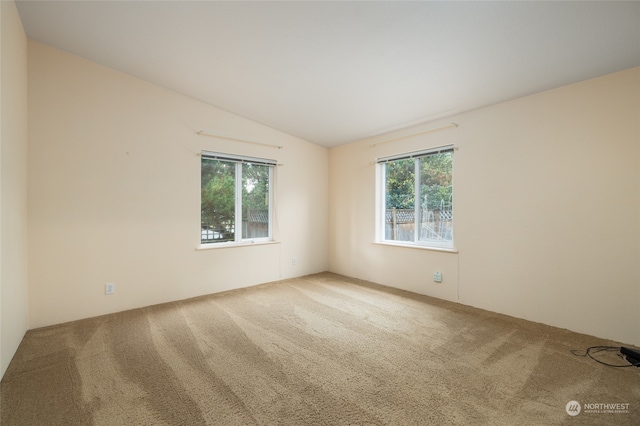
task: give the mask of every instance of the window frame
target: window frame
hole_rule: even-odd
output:
[[[455,229],[454,188],[454,153],[456,148],[452,145],[438,147],[378,158],[375,163],[376,167],[376,214],[375,221],[376,225],[375,242],[381,244],[451,252],[457,252],[455,241]],[[421,215],[419,204],[414,201],[414,235],[413,240],[395,240],[386,238],[386,169],[385,164],[394,161],[410,159],[414,159],[414,198],[420,193],[420,158],[450,152],[452,156],[451,182],[452,192],[451,209],[452,213],[451,222],[451,242],[432,240],[420,240],[419,224]]]
[[[235,163],[234,178],[234,238],[232,241],[210,242],[203,242],[202,235],[202,194],[200,197],[200,226],[199,249],[204,249],[241,246],[255,244],[266,244],[275,242],[273,234],[274,226],[273,221],[275,216],[274,209],[274,183],[275,169],[277,165],[277,161],[272,159],[258,158],[225,153],[206,151],[201,151],[200,160],[200,170],[202,173],[202,168],[203,160],[207,159],[231,162]],[[247,163],[268,166],[268,213],[267,236],[263,237],[258,237],[244,238],[242,221],[243,217],[242,195],[243,191],[243,164]],[[202,176],[201,178],[201,188],[202,186]]]

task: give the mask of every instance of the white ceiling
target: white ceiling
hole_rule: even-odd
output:
[[[330,147],[468,110],[640,65],[640,2],[268,2],[153,1],[17,1],[17,7],[29,37],[299,137]]]

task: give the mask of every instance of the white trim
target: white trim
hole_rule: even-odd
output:
[[[195,249],[196,251],[205,250],[225,248],[249,247],[252,246],[260,246],[274,244],[280,244],[280,241],[274,241],[263,239],[253,239],[249,240],[243,240],[240,242],[229,242],[217,243],[201,244]]]
[[[409,159],[431,155],[455,151],[457,149],[452,145],[443,146],[422,150],[409,152],[390,156],[385,157],[381,157],[376,160],[377,163],[386,163],[386,162],[404,159]]]
[[[420,161],[414,161],[414,243],[419,241],[421,229],[421,192],[420,194],[421,184]]]
[[[376,224],[375,237],[376,242],[384,239],[385,233],[385,168],[381,165],[376,164],[376,180],[375,203],[375,220]]]
[[[379,159],[376,164],[376,193],[375,205],[376,209],[375,218],[376,223],[375,234],[375,243],[378,244],[425,249],[440,251],[457,253],[455,246],[455,235],[452,235],[452,241],[448,242],[432,240],[420,240],[420,219],[421,212],[419,203],[414,202],[414,241],[386,240],[386,165],[389,161],[393,161],[403,159],[410,159],[414,160],[414,198],[418,201],[420,190],[420,175],[419,158],[434,154],[448,152],[454,153],[455,149],[452,145],[440,147]],[[454,222],[455,214],[451,221]]]
[[[235,165],[235,170],[234,181],[235,185],[234,190],[235,194],[234,203],[235,207],[234,216],[234,242],[238,243],[242,241],[243,225],[242,217],[243,209],[243,204],[242,195],[243,189],[242,162],[237,162]]]
[[[395,241],[386,240],[382,241],[374,241],[374,244],[386,246],[392,246],[397,247],[418,249],[443,252],[457,254],[458,250],[454,247],[454,248],[439,247],[435,246],[418,244],[411,242],[401,242]]]
[[[236,155],[215,153],[216,152],[202,151],[201,154],[200,166],[202,171],[202,159],[208,159],[226,161],[234,163],[234,219],[235,227],[233,241],[202,243],[202,229],[200,225],[200,242],[197,250],[221,247],[229,247],[271,243],[273,242],[274,216],[274,194],[275,190],[274,171],[277,164],[275,160],[248,157]],[[244,162],[268,167],[268,204],[267,208],[268,214],[267,237],[251,238],[243,238],[242,216],[243,208],[242,196],[243,190],[242,184],[243,166]],[[200,199],[200,209],[202,212],[202,196]],[[202,215],[200,218],[200,224],[202,223]]]
[[[203,158],[217,160],[236,162],[247,162],[257,164],[261,164],[270,165],[274,166],[277,165],[277,160],[261,158],[244,156],[230,154],[217,152],[207,151],[201,151],[201,157]]]

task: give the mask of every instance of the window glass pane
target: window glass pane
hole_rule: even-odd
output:
[[[201,243],[212,243],[234,241],[235,231],[235,162],[203,158],[201,165]]]
[[[404,159],[385,163],[385,240],[410,241],[414,241],[415,215],[415,161],[412,159]]]
[[[419,221],[419,241],[431,241],[448,246],[452,244],[453,235],[452,216],[452,162],[454,155],[450,152],[419,157],[419,186],[420,190]]]
[[[242,239],[269,237],[269,176],[270,166],[247,163],[242,163]]]

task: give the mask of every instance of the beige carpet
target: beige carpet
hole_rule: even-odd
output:
[[[640,424],[640,368],[609,368],[586,357],[575,357],[569,350],[616,343],[595,338],[326,273],[28,331],[1,384],[1,425],[431,425],[465,425]],[[582,412],[574,417],[567,414],[565,406],[574,399],[581,404]],[[605,353],[609,362],[625,363],[615,355]]]

